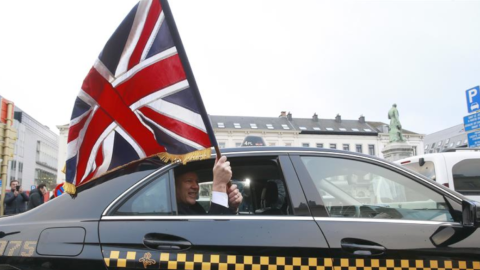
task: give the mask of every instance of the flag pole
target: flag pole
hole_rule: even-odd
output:
[[[216,152],[217,158],[217,159],[221,158],[221,153],[219,148],[217,144],[215,147],[214,146]]]
[[[209,116],[208,115],[203,102],[195,79],[182,42],[175,22],[169,5],[168,0],[159,0],[161,4],[163,11],[165,15],[165,19],[167,23],[173,40],[177,49],[177,52],[181,62],[182,62],[187,80],[190,88],[197,101],[198,108],[201,116],[205,124],[205,128],[212,144],[214,146],[218,159],[222,156],[216,140]]]

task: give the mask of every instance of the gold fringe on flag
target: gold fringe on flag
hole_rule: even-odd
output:
[[[207,148],[205,149],[196,151],[181,155],[170,154],[166,152],[156,154],[160,160],[166,163],[173,162],[181,162],[185,165],[187,162],[207,159],[211,157],[211,148]],[[76,195],[76,185],[66,182],[64,182],[63,186],[65,193],[72,195]],[[108,171],[101,175],[91,179],[87,181],[90,181],[96,179],[102,176],[107,173],[111,173],[111,172],[122,168],[127,166],[131,163],[137,162],[139,160],[135,160],[127,164],[120,166]],[[66,165],[64,169],[66,169]]]
[[[201,160],[207,159],[211,157],[211,148],[207,148],[205,149],[196,151],[181,155],[177,155],[166,153],[168,152],[158,153],[157,155],[162,161],[166,163],[173,162],[181,162],[185,165],[187,162]]]
[[[75,185],[72,184],[67,182],[64,182],[63,187],[65,192],[71,195],[75,195],[76,193],[76,189]]]

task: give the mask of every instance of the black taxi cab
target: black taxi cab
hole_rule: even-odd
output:
[[[202,215],[198,216],[178,215],[175,194],[175,171],[181,168],[196,172],[200,180],[199,199],[207,210],[211,189],[212,169],[215,158],[186,164],[165,164],[155,157],[130,164],[80,186],[76,197],[62,195],[26,213],[0,219],[0,269],[169,269],[202,270],[480,270],[480,205],[459,194],[410,171],[381,159],[356,153],[326,149],[286,147],[282,148],[258,147],[229,149],[222,152],[231,163],[233,174],[232,181],[237,184],[244,198],[237,215]]]

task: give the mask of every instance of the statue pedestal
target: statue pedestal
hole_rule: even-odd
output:
[[[413,156],[413,146],[406,144],[408,143],[400,142],[395,142],[391,143],[388,143],[386,147],[382,150],[383,155],[385,159],[392,162],[398,160],[409,157]]]

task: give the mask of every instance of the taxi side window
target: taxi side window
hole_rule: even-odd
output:
[[[238,210],[238,215],[293,215],[287,187],[278,163],[275,157],[259,157],[257,158],[229,158],[232,169],[232,184],[236,184],[243,197],[243,201]],[[175,173],[176,177],[185,172],[194,172],[199,178],[197,203],[207,212],[209,211],[212,195],[212,182],[213,176],[212,174],[213,162],[192,162],[190,166],[180,167]]]
[[[302,157],[303,162],[315,185],[331,217],[365,218],[446,221],[454,221],[442,195],[407,177],[382,167],[364,162],[346,159],[322,157]]]
[[[120,216],[139,216],[146,215],[150,216],[155,215],[172,215],[172,209],[170,201],[169,186],[169,177],[167,172],[142,188],[132,195],[118,207],[113,211],[113,215]]]
[[[239,208],[238,215],[292,215],[289,200],[287,193],[286,187],[283,180],[277,179],[252,179],[248,178],[243,180],[232,180],[232,184],[236,184],[243,197],[243,201]],[[199,184],[199,197],[197,201],[208,213],[210,207],[212,188],[212,182],[204,182]]]

